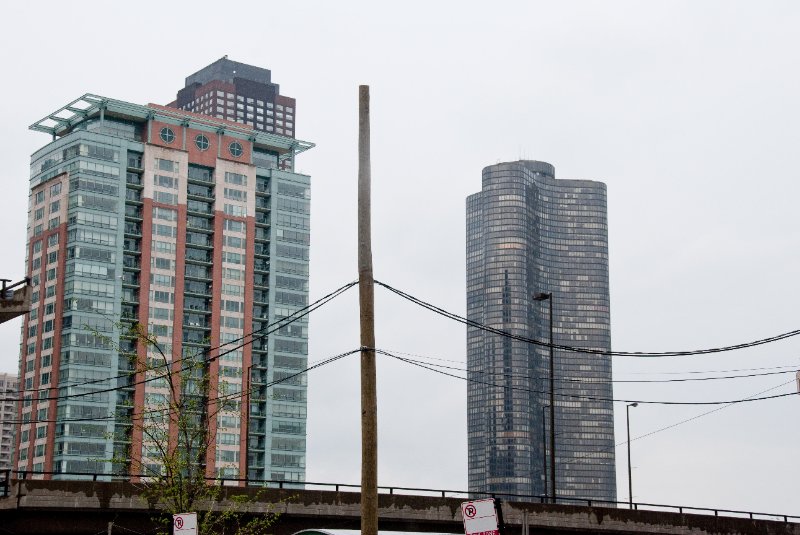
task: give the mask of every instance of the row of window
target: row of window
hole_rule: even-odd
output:
[[[204,151],[208,149],[210,145],[209,139],[203,134],[197,134],[194,139],[195,145],[200,151]],[[161,140],[170,145],[176,138],[174,131],[168,127],[163,127],[160,132],[160,136]],[[231,156],[238,158],[243,154],[243,146],[237,141],[233,141],[228,146],[228,150]]]

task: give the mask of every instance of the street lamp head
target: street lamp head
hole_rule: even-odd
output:
[[[545,293],[541,292],[543,293],[538,293],[534,294],[533,299],[536,301],[541,301],[550,299],[552,295],[551,293]]]
[[[638,402],[635,402],[628,405],[630,407],[638,407]]]

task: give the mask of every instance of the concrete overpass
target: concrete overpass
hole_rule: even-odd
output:
[[[142,498],[136,485],[126,482],[11,480],[8,497],[0,498],[0,533],[19,534],[82,534],[93,535],[106,532],[109,522],[114,522],[113,533],[151,533],[157,526],[151,520],[156,510]],[[721,513],[699,514],[646,510],[633,510],[604,507],[505,502],[502,508],[508,535],[521,535],[525,518],[532,534],[590,533],[595,534],[724,535],[800,535],[800,519],[793,517],[758,518],[727,516]],[[221,502],[214,505],[224,507],[229,496],[243,494],[254,496],[260,492],[258,501],[249,506],[252,514],[281,513],[273,532],[277,535],[289,535],[302,529],[359,529],[360,493],[344,492],[331,485],[331,490],[258,489],[226,486]],[[427,496],[381,493],[379,495],[380,530],[463,533],[460,505],[463,497]]]

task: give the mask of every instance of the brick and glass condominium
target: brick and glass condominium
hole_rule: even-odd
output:
[[[301,309],[308,301],[310,178],[294,171],[295,156],[314,145],[277,132],[213,113],[211,107],[193,106],[196,112],[153,104],[143,105],[87,94],[36,122],[31,129],[48,134],[52,140],[32,155],[27,244],[27,273],[33,284],[32,310],[24,321],[20,374],[22,396],[15,468],[55,474],[43,477],[68,478],[58,472],[110,473],[124,468],[109,460],[129,457],[147,467],[150,446],[136,422],[169,394],[164,381],[152,379],[152,363],[164,362],[154,346],[129,333],[130,325],[144,326],[176,373],[183,373],[179,362],[202,355],[213,392],[233,395],[208,423],[213,441],[205,463],[208,476],[303,482],[305,471],[306,376],[295,374],[307,366],[307,320],[300,320],[231,351],[253,331],[263,333],[268,325]],[[262,101],[243,92],[244,104],[265,113],[281,100]]]
[[[18,376],[6,373],[0,373],[0,396],[2,396],[2,400],[0,400],[0,470],[13,469],[14,435],[16,427],[18,402],[16,400],[19,395],[19,385]]]
[[[604,183],[585,180],[558,180],[552,165],[535,161],[517,161],[489,166],[483,170],[481,191],[467,198],[467,319],[525,338],[547,342],[549,338],[549,302],[532,299],[537,294],[552,293],[554,344],[610,351],[608,244],[606,190]],[[468,478],[470,491],[540,496],[545,493],[545,475],[550,472],[549,348],[469,327],[467,332],[468,370]],[[611,363],[611,356],[555,350],[556,497],[607,500],[616,499]]]

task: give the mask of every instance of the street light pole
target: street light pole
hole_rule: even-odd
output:
[[[634,402],[626,405],[626,415],[627,437],[627,450],[628,472],[629,494],[629,505],[630,509],[633,509],[632,480],[631,461],[631,449],[630,426],[629,409],[632,407],[637,407],[638,403]]]
[[[547,464],[547,450],[546,446],[547,442],[546,435],[546,410],[548,406],[543,404],[542,409],[542,454],[543,466],[542,466],[544,477],[544,496],[548,496],[548,487]]]
[[[551,291],[550,293],[539,293],[534,296],[534,300],[539,301],[547,300],[549,305],[549,349],[550,371],[550,457],[551,495],[552,503],[556,503],[556,483],[555,442],[555,411],[554,388],[554,373],[555,375],[554,362],[553,331],[553,295]]]

